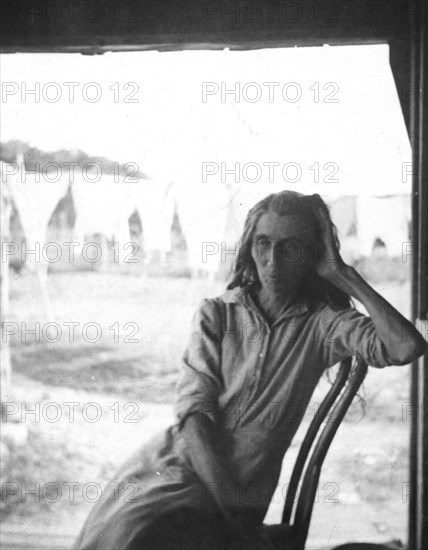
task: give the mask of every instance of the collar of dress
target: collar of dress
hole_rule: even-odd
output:
[[[241,304],[245,307],[261,315],[261,313],[252,299],[249,293],[250,288],[248,287],[237,287],[227,291],[220,296],[224,303],[236,303]],[[298,301],[281,313],[275,323],[284,318],[299,315],[311,311],[311,306],[308,299],[305,297],[301,297]]]

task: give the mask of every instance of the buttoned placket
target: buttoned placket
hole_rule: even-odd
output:
[[[252,380],[251,395],[250,399],[252,399],[257,392],[259,385],[262,370],[268,357],[269,346],[271,341],[274,330],[282,323],[283,323],[285,318],[301,314],[307,311],[306,307],[302,308],[300,307],[295,311],[291,312],[286,310],[269,326],[266,320],[258,308],[253,305],[247,298],[243,300],[244,305],[251,311],[253,312],[260,321],[262,325],[264,333],[267,332],[267,339],[263,333],[262,344],[262,348],[258,355],[258,359],[256,368],[253,374]]]
[[[271,329],[265,321],[262,326],[263,333],[262,340],[262,345],[261,350],[257,356],[262,360],[257,362],[257,370],[259,374],[267,357],[271,338]]]
[[[271,328],[259,310],[245,300],[245,305],[260,321],[263,333],[262,340],[262,347],[258,354],[258,358],[254,372],[252,374],[252,378],[249,396],[249,400],[251,403],[258,390],[259,386],[258,382],[260,381],[262,369],[265,363],[268,353],[272,333]]]
[[[283,322],[284,318],[293,316],[304,313],[307,310],[306,305],[304,308],[298,307],[296,312],[295,308],[293,311],[287,310],[277,319],[270,326],[261,312],[253,302],[249,296],[241,294],[236,301],[242,305],[254,315],[260,321],[263,332],[262,342],[261,347],[258,351],[256,363],[254,370],[249,377],[248,388],[244,402],[246,405],[257,401],[257,394],[260,388],[260,382],[262,378],[262,370],[269,356],[269,348],[274,330],[276,326]],[[235,429],[239,422],[238,418],[234,427]]]

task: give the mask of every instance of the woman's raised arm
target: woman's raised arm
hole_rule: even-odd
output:
[[[315,269],[319,275],[327,280],[362,303],[367,310],[374,324],[377,335],[384,345],[391,361],[396,365],[401,365],[409,363],[424,353],[427,348],[427,343],[415,327],[361,277],[354,268],[344,263],[337,248],[332,226],[326,206],[319,195],[313,195],[313,208],[320,223],[322,236],[322,250],[317,262]]]
[[[417,329],[386,300],[380,295],[359,275],[355,269],[350,266],[346,266],[328,280],[339,288],[361,302],[365,307],[374,324],[378,336],[386,348],[389,359],[396,365],[408,364],[423,354],[427,348],[427,344]]]

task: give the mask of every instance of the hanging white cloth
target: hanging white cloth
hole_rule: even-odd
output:
[[[167,182],[143,179],[134,182],[116,181],[114,177],[104,176],[99,181],[93,182],[86,181],[82,178],[76,178],[72,185],[72,194],[76,212],[75,235],[77,241],[83,243],[86,237],[99,233],[118,243],[121,250],[131,239],[129,225],[129,218],[133,212],[137,211],[141,219],[143,230],[143,243],[144,251],[149,255],[159,250],[163,257],[171,250],[171,228],[174,214],[175,200],[173,191]]]
[[[74,231],[76,239],[83,244],[85,239],[95,234],[101,234],[123,246],[131,240],[128,220],[135,208],[135,200],[132,185],[121,180],[116,181],[114,176],[101,176],[98,181],[89,181],[80,176],[75,178],[72,184],[72,196],[76,214],[76,218]]]
[[[363,196],[357,197],[356,205],[357,235],[359,246],[359,251],[362,256],[369,256],[372,254],[375,241],[378,239],[382,240],[386,247],[386,250],[389,256],[401,257],[404,251],[409,250],[410,244],[409,228],[411,217],[411,199],[410,195],[402,194],[383,197],[367,197]],[[376,225],[372,222],[376,218]]]
[[[61,199],[66,195],[69,185],[69,181],[67,175],[63,175],[55,182],[53,176],[50,182],[44,174],[38,174],[34,172],[27,172],[23,171],[16,174],[8,180],[14,202],[18,211],[20,219],[27,241],[27,250],[37,242],[42,248],[47,242],[47,230],[50,219],[56,207]]]
[[[6,179],[12,197],[18,212],[21,223],[26,239],[26,243],[16,243],[21,253],[21,260],[34,263],[39,282],[45,313],[48,319],[52,320],[52,315],[49,296],[47,290],[47,274],[49,263],[56,260],[61,243],[54,243],[53,258],[48,246],[47,232],[50,219],[60,200],[66,195],[69,185],[68,175],[61,174],[57,179],[57,174],[26,172],[21,158],[19,161],[20,169],[16,174],[10,169],[13,165],[8,167]],[[4,176],[4,167],[2,167],[2,185]]]
[[[188,260],[192,273],[204,272],[213,277],[219,269],[220,263],[225,261],[225,255],[228,249],[228,239],[226,239],[226,232],[229,210],[229,203],[230,199],[227,186],[207,183],[190,185],[183,183],[177,185],[177,211],[181,227],[186,241]]]
[[[174,187],[168,182],[150,179],[148,180],[142,180],[140,186],[134,186],[135,207],[139,214],[141,219],[143,232],[143,245],[145,253],[150,256],[154,253],[159,252],[164,260],[166,255],[171,249],[171,229],[174,217],[176,196]]]

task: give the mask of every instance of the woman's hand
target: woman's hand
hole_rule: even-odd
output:
[[[315,271],[323,278],[328,280],[333,283],[346,266],[340,254],[337,246],[332,223],[326,206],[318,194],[311,195],[311,204],[315,215],[318,220],[321,230],[320,241],[316,256],[316,263],[314,266]]]
[[[242,492],[227,457],[227,451],[224,447],[224,434],[222,428],[202,413],[196,411],[187,417],[182,427],[182,432],[190,457],[193,467],[198,476],[205,484],[208,492],[214,500],[225,518],[234,523],[236,514],[239,510],[239,496]]]
[[[267,541],[262,536],[262,531],[260,526],[256,526],[251,520],[242,513],[241,513],[234,516],[233,524],[231,524],[232,532],[232,539],[228,550],[273,550],[273,546],[267,545]]]

